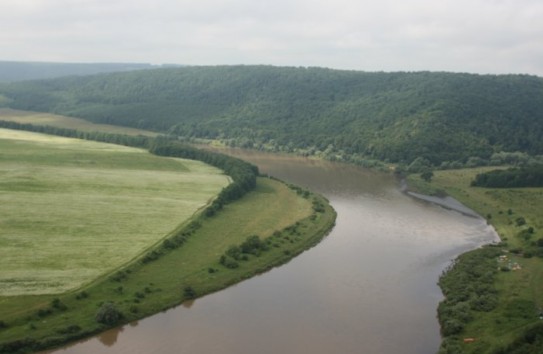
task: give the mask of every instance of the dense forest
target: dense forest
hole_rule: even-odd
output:
[[[276,151],[285,151],[359,163],[376,160],[409,164],[417,158],[423,158],[431,167],[453,162],[464,164],[468,161],[489,161],[494,154],[504,152],[520,152],[532,155],[543,154],[543,78],[524,75],[483,75],[421,72],[373,73],[315,68],[296,68],[261,66],[219,66],[168,68],[14,83],[0,85],[0,104],[17,109],[50,112],[83,118],[95,122],[129,126],[159,131],[186,138],[206,138],[219,139],[230,145]]]

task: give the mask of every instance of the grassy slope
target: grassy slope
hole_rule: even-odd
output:
[[[17,122],[22,124],[45,125],[69,129],[73,129],[85,132],[104,132],[114,134],[139,135],[155,137],[159,134],[147,130],[103,124],[97,124],[81,119],[46,113],[35,112],[15,110],[6,108],[0,108],[0,120]],[[0,96],[0,103],[2,102],[2,98]]]
[[[323,198],[310,194],[305,199],[278,181],[259,178],[257,189],[235,203],[228,205],[213,219],[193,215],[192,220],[205,220],[183,246],[167,253],[156,261],[143,265],[136,261],[118,269],[124,276],[122,280],[112,280],[115,276],[105,275],[82,288],[55,295],[0,296],[0,353],[4,344],[19,340],[37,340],[38,344],[24,344],[24,348],[42,348],[101,331],[104,327],[96,323],[94,317],[101,302],[112,301],[124,313],[124,321],[140,318],[180,303],[187,299],[183,294],[183,287],[191,286],[199,296],[225,287],[285,262],[318,242],[334,224],[336,214]],[[131,174],[139,172],[139,177],[149,173],[146,169],[181,175],[200,163],[184,161],[180,163],[174,159],[157,159],[140,151],[124,147],[23,132],[0,130],[6,139],[0,139],[0,164],[3,183],[8,186],[7,176],[15,171],[12,167],[22,159],[27,160],[28,179],[41,168],[50,168],[49,173],[59,169],[57,165],[64,164],[65,168],[81,172],[83,168],[112,171]],[[219,258],[232,244],[240,244],[253,233],[268,241],[270,249],[257,257],[250,255],[248,261],[241,261],[239,269],[229,270],[220,265]],[[41,187],[17,177],[10,180],[12,190],[15,182],[23,184],[18,187],[34,193],[39,192]],[[56,185],[56,191],[68,191],[72,186],[58,186],[59,181],[44,174],[38,183]],[[56,297],[68,308],[63,311],[50,305]],[[312,204],[316,199],[324,206],[325,212],[314,212]],[[73,325],[78,329],[68,334],[64,330]],[[192,186],[184,190],[185,194],[200,188]],[[22,141],[29,133],[33,142]],[[98,160],[96,156],[103,153],[108,157]],[[209,268],[216,270],[210,274]],[[83,177],[77,173],[78,180]],[[174,217],[175,224],[180,222]],[[54,146],[54,155],[50,149]]]
[[[183,289],[189,285],[200,295],[220,289],[282,263],[319,241],[334,223],[335,213],[327,204],[325,213],[313,213],[311,200],[320,197],[311,195],[308,199],[302,198],[283,184],[274,180],[260,178],[256,189],[241,200],[226,206],[218,215],[207,219],[182,247],[173,250],[156,261],[143,265],[136,263],[128,267],[127,278],[118,282],[105,277],[84,289],[89,297],[78,300],[76,291],[58,297],[69,309],[65,311],[54,310],[52,314],[42,317],[37,315],[37,310],[50,308],[51,296],[0,298],[0,316],[10,327],[0,331],[0,344],[23,338],[47,338],[51,340],[65,341],[67,337],[58,333],[59,329],[75,324],[81,328],[74,336],[95,332],[101,329],[94,319],[98,306],[104,301],[113,301],[125,315],[125,320],[139,318],[178,304],[184,300]],[[219,258],[230,245],[240,243],[253,233],[269,239],[270,250],[262,253],[260,257],[250,256],[248,261],[242,261],[239,268],[232,270],[222,267],[219,263]],[[294,224],[298,226],[293,230],[272,234]],[[208,272],[210,268],[216,269],[213,273]]]
[[[517,236],[520,230],[532,226],[536,230],[530,241],[536,240],[543,237],[543,188],[494,189],[470,187],[470,183],[476,174],[493,168],[477,168],[460,170],[436,171],[433,181],[429,184],[424,182],[417,176],[411,176],[409,184],[426,193],[431,193],[438,189],[443,190],[487,218],[495,228],[503,241],[508,243],[507,249],[521,248],[526,249],[530,247],[529,243]],[[507,253],[512,262],[517,262],[522,266],[522,270],[507,272],[499,272],[496,286],[499,292],[500,303],[496,309],[490,312],[478,312],[474,321],[469,323],[462,334],[463,338],[476,338],[476,342],[462,345],[467,353],[486,353],[510,342],[528,326],[538,322],[537,308],[543,308],[543,261],[540,257],[529,258]],[[527,225],[521,227],[516,226],[515,219],[522,216],[526,219]],[[522,304],[528,305],[524,312],[514,308]],[[512,213],[507,213],[510,208]]]
[[[127,262],[151,246],[204,205],[228,183],[226,177],[218,170],[194,161],[156,157],[142,150],[73,139],[61,138],[25,132],[0,129],[0,225],[0,245],[2,252],[0,259],[0,295],[49,294],[63,292],[77,287]]]

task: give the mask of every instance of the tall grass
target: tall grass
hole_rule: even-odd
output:
[[[177,226],[189,218],[228,184],[228,178],[219,170],[195,161],[158,157],[141,150],[74,139],[60,138],[25,132],[0,129],[0,233],[0,245],[2,252],[0,259],[0,295],[54,294],[74,289],[131,260],[164,237]]]

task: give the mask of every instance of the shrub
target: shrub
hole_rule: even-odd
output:
[[[59,310],[64,311],[68,308],[67,307],[64,303],[61,302],[59,298],[56,298],[52,300],[51,305],[54,308]]]
[[[223,255],[222,255],[220,259],[220,263],[227,268],[232,269],[238,268],[239,267],[239,263],[234,259],[230,257]]]
[[[190,286],[186,286],[183,290],[184,297],[188,299],[192,299],[196,297],[196,291]]]
[[[99,323],[111,326],[116,324],[123,317],[122,313],[118,310],[114,304],[110,302],[102,304],[95,316],[95,320]]]
[[[459,321],[455,319],[449,319],[445,321],[444,320],[442,327],[442,332],[444,336],[446,336],[458,334],[463,331],[464,327],[464,325]]]
[[[76,300],[80,300],[83,299],[88,298],[89,294],[85,291],[83,291],[79,293],[76,296]]]
[[[241,252],[242,254],[240,247],[236,246],[237,245],[233,245],[229,247],[230,248],[226,251],[226,255],[234,259],[235,260],[239,260],[241,256]]]
[[[478,311],[488,312],[492,310],[496,307],[498,303],[498,299],[495,295],[489,294],[484,294],[486,295],[479,296],[475,298],[470,301],[470,305],[473,310]]]

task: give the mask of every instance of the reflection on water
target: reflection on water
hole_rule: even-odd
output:
[[[496,239],[496,234],[482,219],[466,217],[456,212],[410,198],[399,192],[392,177],[351,166],[298,158],[274,156],[237,151],[238,155],[259,165],[261,171],[311,189],[327,196],[338,213],[336,227],[320,244],[285,265],[222,291],[140,321],[137,326],[126,326],[64,349],[54,353],[257,353],[405,353],[419,354],[436,353],[440,340],[436,309],[442,295],[436,284],[439,275],[450,260],[460,253]]]
[[[124,327],[120,327],[102,333],[98,335],[98,338],[101,343],[106,346],[109,347],[113,346],[117,341],[119,335],[124,329]]]

